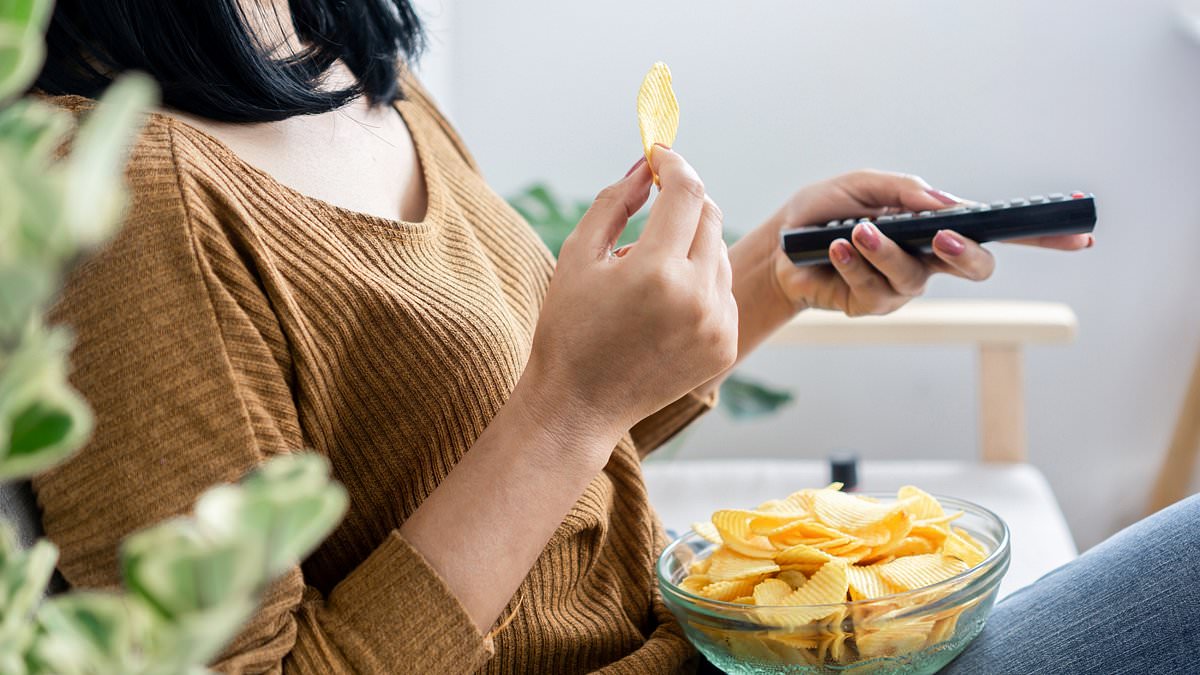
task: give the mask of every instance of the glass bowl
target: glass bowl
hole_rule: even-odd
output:
[[[1005,523],[989,510],[964,500],[936,496],[947,512],[962,510],[963,514],[953,525],[966,531],[985,547],[989,554],[979,565],[934,585],[874,599],[817,606],[786,607],[745,605],[708,599],[678,587],[687,574],[689,564],[707,557],[718,547],[691,531],[669,544],[656,564],[659,586],[667,606],[680,623],[692,644],[715,666],[732,675],[851,673],[935,673],[961,652],[982,630],[1010,561],[1009,531]],[[895,494],[865,494],[882,502],[895,502]]]

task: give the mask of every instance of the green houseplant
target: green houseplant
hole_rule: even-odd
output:
[[[102,674],[117,673],[156,675],[203,672],[253,612],[264,586],[312,550],[340,520],[348,504],[344,489],[330,480],[328,463],[317,455],[299,454],[270,460],[238,484],[212,487],[199,498],[193,514],[165,522],[129,536],[119,550],[124,588],[119,591],[76,591],[45,598],[57,557],[57,547],[43,539],[22,550],[10,524],[0,519],[0,673]],[[64,461],[87,441],[95,420],[84,399],[66,382],[72,338],[67,328],[47,326],[44,317],[66,272],[85,254],[108,239],[118,225],[125,203],[121,170],[143,114],[155,102],[155,85],[142,75],[121,77],[73,135],[70,115],[34,99],[18,99],[39,70],[44,53],[43,32],[52,10],[52,0],[0,0],[0,482],[24,479]],[[70,155],[58,156],[70,136]]]

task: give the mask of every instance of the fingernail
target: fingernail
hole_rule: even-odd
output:
[[[873,252],[878,250],[880,246],[880,234],[877,228],[871,222],[863,222],[857,227],[855,231],[858,241],[868,250]]]
[[[624,176],[626,178],[633,174],[639,167],[646,162],[646,158],[643,156],[636,162],[633,165],[626,173]]]
[[[851,250],[851,246],[845,239],[838,239],[832,245],[832,253],[837,262],[844,265],[849,263],[852,257]]]
[[[612,251],[612,256],[616,258],[620,258],[625,256],[630,250],[633,244],[627,244],[621,246],[617,248]]]
[[[934,245],[941,251],[952,256],[957,256],[963,253],[965,249],[965,244],[957,234],[947,230],[941,230],[936,233],[933,241]]]
[[[927,189],[926,192],[933,197],[946,205],[952,205],[962,203],[963,200],[945,192],[934,189]]]

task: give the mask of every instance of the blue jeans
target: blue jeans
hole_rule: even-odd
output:
[[[954,661],[940,672],[944,675],[1021,675],[1028,674],[1179,675],[1200,673],[1200,494],[1132,525],[1082,555],[997,604],[980,636]]]

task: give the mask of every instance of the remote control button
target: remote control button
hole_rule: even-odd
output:
[[[896,219],[894,215],[882,215],[875,220],[876,224],[886,224],[892,222]]]
[[[910,212],[900,213],[895,215],[895,220],[899,221],[904,220],[912,219],[914,215]]]
[[[1010,200],[1010,205],[1016,207],[1025,206],[1029,205],[1029,201],[1023,198],[1017,198]]]
[[[964,213],[968,212],[968,208],[964,206],[960,206],[947,209],[943,209],[936,212],[938,215],[943,216],[955,215]]]
[[[970,206],[970,210],[975,212],[979,212],[991,210],[991,205],[984,203],[976,203]]]
[[[934,212],[929,210],[925,210],[927,211],[922,211],[915,215],[918,217],[927,217],[932,216]]]
[[[1029,198],[1030,203],[1035,204],[1039,204],[1046,203],[1047,201],[1046,197],[1040,195],[1036,195]]]
[[[994,201],[990,203],[991,208],[1000,209],[1006,208],[1008,205],[1008,203],[1004,201]]]
[[[844,226],[852,226],[856,224],[858,220],[853,218],[844,219],[841,224]]]
[[[825,224],[825,228],[834,227],[840,225],[841,221],[836,219],[832,220]]]
[[[1062,193],[1053,193],[1049,195],[1050,201],[1054,202],[1058,201],[1062,201],[1065,199],[1065,195]]]
[[[1070,195],[1072,199],[1080,199],[1085,198],[1085,194],[1081,192],[1074,192]]]

